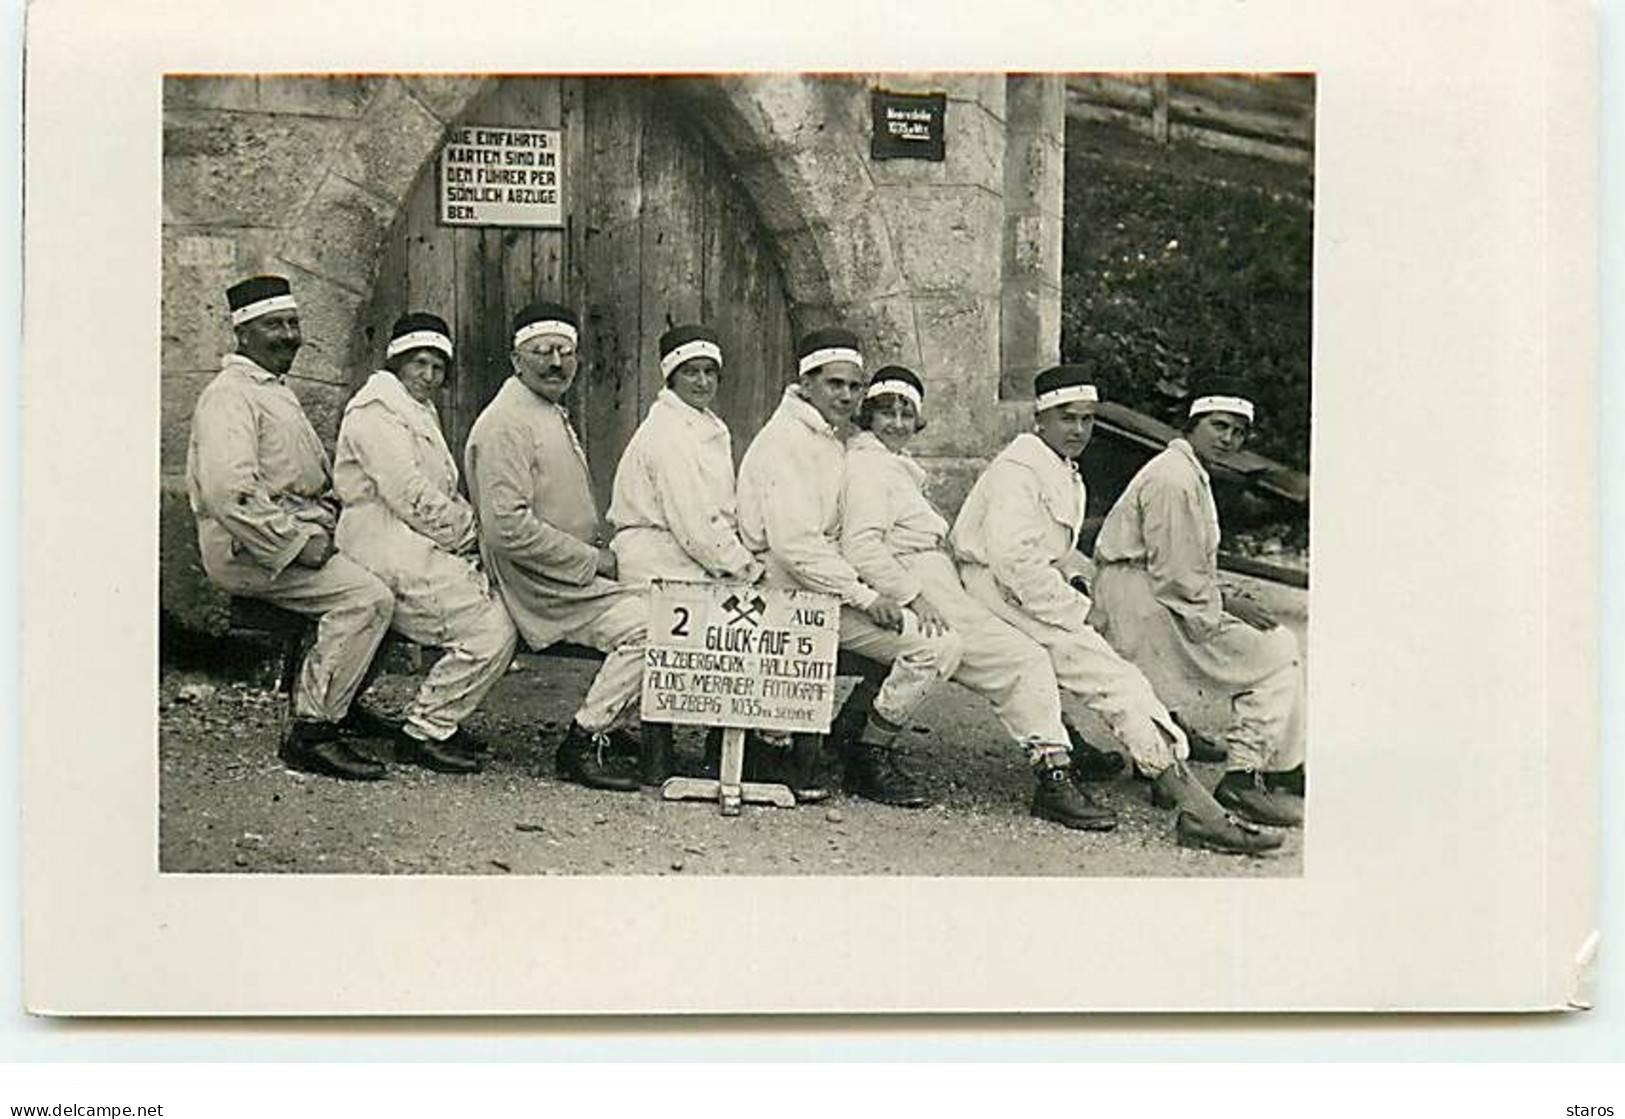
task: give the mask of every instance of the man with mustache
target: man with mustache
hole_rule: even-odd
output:
[[[378,578],[334,550],[337,515],[329,457],[285,378],[302,343],[298,310],[285,277],[258,275],[228,288],[227,299],[237,346],[195,404],[187,458],[188,497],[197,522],[202,564],[210,580],[230,593],[262,600],[317,620],[317,637],[304,659],[294,691],[294,715],[278,753],[290,768],[351,780],[380,780],[384,766],[351,750],[337,734],[392,617],[394,596]]]
[[[648,610],[646,594],[617,580],[617,564],[593,498],[587,460],[563,402],[577,374],[578,319],[570,309],[545,300],[526,307],[512,319],[512,374],[474,423],[465,448],[465,475],[478,518],[480,551],[520,635],[536,651],[562,640],[589,646],[607,655],[559,746],[554,763],[558,776],[598,789],[637,791],[639,779],[609,755],[610,735],[640,697]]]

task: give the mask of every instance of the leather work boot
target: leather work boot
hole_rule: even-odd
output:
[[[402,728],[402,723],[384,716],[357,700],[351,704],[345,715],[336,725],[339,733],[353,737],[392,741]]]
[[[922,808],[928,800],[915,780],[900,764],[900,756],[894,748],[858,741],[850,747],[845,765],[844,788],[847,793],[890,806],[908,808]]]
[[[831,794],[830,784],[824,780],[821,763],[822,749],[822,735],[799,733],[793,735],[790,747],[784,752],[783,781],[792,791],[799,803],[813,804],[827,800]]]
[[[1261,774],[1249,771],[1232,770],[1225,774],[1214,791],[1214,797],[1221,805],[1255,823],[1277,827],[1297,827],[1303,824],[1302,802],[1288,794],[1269,791]]]
[[[1286,793],[1300,798],[1305,796],[1306,786],[1305,767],[1301,764],[1292,769],[1283,771],[1264,772],[1263,777],[1267,788],[1274,792]]]
[[[1071,745],[1071,779],[1075,782],[1102,782],[1112,780],[1124,770],[1126,764],[1122,755],[1114,750],[1102,750],[1089,743],[1080,731],[1068,720],[1062,720]]]
[[[609,734],[609,744],[606,751],[610,756],[640,760],[643,752],[643,741],[641,725],[636,732],[624,727],[613,729]]]
[[[1181,846],[1194,847],[1229,854],[1258,855],[1274,850],[1284,842],[1280,834],[1266,833],[1255,826],[1228,813],[1206,790],[1185,765],[1176,762],[1155,779],[1155,787],[1165,800],[1180,809],[1176,820],[1176,840]]]
[[[831,794],[830,785],[820,773],[820,753],[823,735],[793,733],[787,746],[766,740],[755,731],[747,731],[742,781],[784,784],[791,790],[799,803],[817,803],[828,799]],[[711,728],[706,737],[704,773],[715,778],[720,772],[722,732],[721,728]]]
[[[594,735],[572,721],[555,754],[555,773],[561,779],[581,784],[588,787],[612,791],[637,791],[640,786],[638,777],[615,764],[608,754],[609,736],[604,734]]]
[[[460,753],[474,757],[483,758],[492,754],[491,745],[483,739],[460,727],[443,744]]]
[[[1071,766],[1044,763],[1034,769],[1036,784],[1030,808],[1032,816],[1052,821],[1073,829],[1095,831],[1108,831],[1116,828],[1118,821],[1115,811],[1094,801],[1074,783],[1075,779],[1069,772]]]
[[[336,724],[318,721],[295,719],[289,726],[279,746],[278,758],[290,769],[346,780],[373,781],[383,779],[388,771],[384,765],[355,753],[339,739]]]
[[[484,764],[476,758],[460,751],[448,741],[442,742],[418,738],[408,733],[403,729],[395,737],[395,757],[398,762],[448,774],[468,774],[480,772]]]
[[[834,715],[826,736],[830,748],[839,756],[844,757],[848,749],[860,738],[875,699],[879,691],[879,683],[866,678],[860,678],[853,687]]]
[[[1189,750],[1189,760],[1193,762],[1208,763],[1222,763],[1228,759],[1228,751],[1226,747],[1213,741],[1195,730],[1182,720],[1178,713],[1170,712],[1170,716],[1175,725],[1185,734]]]

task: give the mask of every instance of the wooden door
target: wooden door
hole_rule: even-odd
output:
[[[435,166],[428,167],[416,183],[386,247],[365,319],[374,363],[357,369],[358,384],[380,360],[389,325],[405,309],[442,314],[453,327],[458,354],[440,403],[448,438],[458,458],[473,420],[509,375],[510,321],[515,310],[537,298],[555,299],[576,308],[582,319],[581,366],[569,403],[586,446],[600,508],[607,508],[615,464],[660,387],[657,339],[670,324],[709,321],[724,339],[725,367],[715,408],[733,431],[736,459],[775,405],[794,368],[792,326],[780,276],[749,199],[737,185],[720,153],[685,119],[680,102],[660,79],[516,77],[503,79],[464,115],[465,123],[563,129],[566,226],[555,230],[449,227],[437,222]]]

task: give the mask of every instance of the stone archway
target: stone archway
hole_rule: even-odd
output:
[[[848,115],[849,90],[829,97],[828,81],[789,77],[671,79],[673,91],[692,108],[694,121],[734,164],[734,176],[758,210],[792,302],[791,315],[799,330],[825,325],[876,299],[905,292],[869,177],[849,144],[808,144],[806,134],[824,132],[829,113]],[[395,79],[375,96],[354,135],[331,161],[333,172],[312,199],[277,255],[312,278],[364,299],[374,287],[379,251],[413,184],[438,153],[445,131],[484,98],[495,78],[414,76]],[[338,353],[345,369],[365,363],[371,344],[353,305]],[[892,324],[890,349],[919,358],[919,345],[907,318],[899,316]]]
[[[919,452],[967,469],[1007,435],[998,392],[1000,373],[1031,364],[1000,349],[1002,334],[1013,320],[1004,285],[1012,230],[1018,251],[1024,243],[1007,204],[1024,192],[1059,199],[1059,175],[1034,152],[1008,160],[1007,82],[1002,74],[827,75],[765,74],[661,78],[721,152],[757,213],[783,277],[792,323],[798,331],[840,320],[862,335],[874,364],[897,361],[922,369],[933,385],[933,418]],[[369,361],[362,312],[374,289],[381,254],[419,172],[434,159],[446,132],[496,79],[473,75],[263,76],[174,76],[165,80],[161,452],[165,589],[197,575],[182,479],[191,405],[233,343],[223,306],[224,287],[247,273],[281,271],[294,280],[308,339],[291,379],[319,431],[331,440],[356,362]],[[869,160],[868,90],[881,82],[893,88],[946,90],[951,143],[944,164]],[[1058,276],[1059,220],[1028,255]],[[1052,349],[1058,330],[1038,316],[1033,351]],[[1058,79],[1044,77],[1046,105],[1058,122],[1061,103]],[[957,483],[941,493],[955,506]]]

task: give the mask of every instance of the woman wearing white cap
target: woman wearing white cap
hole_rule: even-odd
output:
[[[1265,777],[1295,769],[1304,761],[1305,731],[1302,661],[1296,637],[1256,604],[1225,592],[1216,578],[1220,526],[1206,464],[1242,447],[1255,414],[1251,394],[1243,382],[1212,380],[1192,395],[1185,432],[1138,472],[1107,516],[1096,543],[1091,623],[1146,674],[1160,698],[1176,709],[1202,694],[1231,696],[1233,718],[1223,737],[1228,750],[1227,772],[1214,793],[1221,804],[1258,823],[1289,827],[1302,822],[1302,801],[1272,788]]]
[[[704,324],[674,326],[660,338],[660,367],[665,383],[623,453],[616,469],[608,518],[616,531],[610,546],[617,556],[619,578],[625,582],[646,582],[655,578],[700,581],[713,578],[752,583],[762,574],[762,566],[740,540],[737,528],[734,463],[729,428],[711,409],[723,367],[723,355],[717,334]]]
[[[479,747],[459,726],[507,669],[518,640],[514,625],[475,561],[476,530],[473,506],[458,493],[458,468],[443,436],[433,399],[454,352],[446,322],[432,314],[410,313],[397,320],[386,350],[386,368],[375,372],[346,405],[336,447],[334,487],[344,506],[336,530],[340,550],[381,578],[396,597],[391,627],[409,639],[445,650],[419,687],[396,743],[400,760],[443,772],[464,773],[480,770]]]
[[[766,566],[768,583],[831,594],[841,599],[840,648],[890,665],[876,692],[864,694],[852,711],[863,723],[855,738],[844,741],[844,782],[849,792],[878,802],[903,807],[922,807],[927,795],[903,762],[896,740],[934,687],[953,674],[962,652],[962,640],[954,631],[926,627],[895,598],[866,583],[840,550],[844,431],[864,389],[863,358],[855,334],[832,326],[807,333],[797,345],[798,381],[786,387],[778,408],[754,438],[741,463],[738,484],[741,538]]]
[[[841,551],[867,584],[913,609],[927,632],[950,627],[963,637],[963,654],[951,679],[989,699],[1006,732],[1027,750],[1037,781],[1031,808],[1033,815],[1082,830],[1108,830],[1116,826],[1116,813],[1096,803],[1074,784],[1069,738],[1063,722],[1059,690],[1048,651],[969,596],[945,547],[949,524],[924,494],[924,472],[905,448],[923,424],[924,385],[911,370],[889,365],[873,375],[854,421],[860,430],[847,442],[842,503]]]

